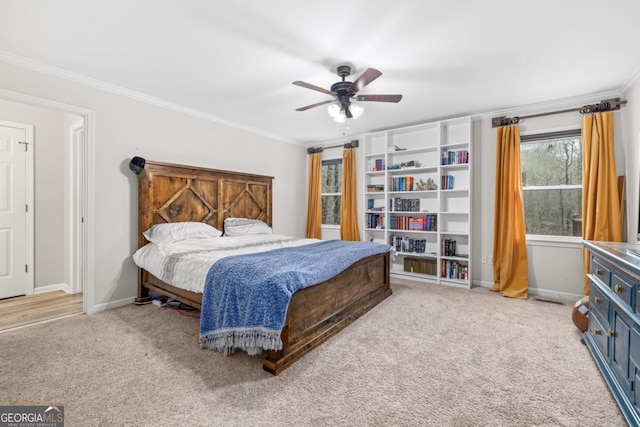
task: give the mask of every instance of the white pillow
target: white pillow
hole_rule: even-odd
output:
[[[164,223],[154,225],[143,234],[147,240],[159,245],[164,245],[183,240],[189,239],[216,238],[221,236],[223,233],[208,224],[200,222],[177,222],[175,223]]]
[[[236,218],[226,218],[224,222],[224,235],[232,237],[237,236],[261,234],[273,234],[273,230],[265,222],[256,219]]]

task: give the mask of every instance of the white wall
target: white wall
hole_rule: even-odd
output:
[[[65,251],[61,245],[65,237],[65,187],[64,116],[63,112],[6,101],[0,99],[0,119],[34,125],[34,147],[28,148],[34,150],[34,195],[35,207],[31,207],[34,211],[34,223],[35,241],[34,246],[35,266],[29,266],[34,269],[34,285],[36,289],[47,286],[68,284],[65,277]]]
[[[150,160],[269,175],[275,177],[273,188],[273,226],[276,233],[303,236],[305,231],[306,191],[304,176],[306,169],[306,151],[303,146],[288,143],[201,119],[59,78],[0,62],[0,89],[85,108],[95,112],[95,170],[89,171],[95,178],[95,217],[87,219],[95,234],[94,248],[95,260],[94,276],[88,280],[94,283],[94,300],[87,305],[92,312],[130,302],[137,291],[137,270],[130,257],[137,247],[137,180],[127,167],[131,157],[140,156]]]
[[[623,124],[626,135],[625,158],[627,178],[626,192],[627,206],[627,242],[637,242],[639,206],[640,178],[640,75],[637,75],[635,79],[624,92],[624,97],[627,101],[626,107],[623,107]]]

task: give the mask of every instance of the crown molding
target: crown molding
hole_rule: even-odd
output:
[[[86,86],[117,95],[166,109],[199,119],[211,122],[283,142],[300,146],[306,146],[302,142],[290,140],[277,135],[266,132],[232,121],[159,98],[154,97],[119,86],[57,67],[49,65],[24,57],[15,54],[0,50],[0,62],[19,67]]]
[[[621,93],[625,96],[629,93],[632,87],[637,83],[640,78],[640,69],[639,67],[636,71],[627,82],[623,85],[621,89]]]

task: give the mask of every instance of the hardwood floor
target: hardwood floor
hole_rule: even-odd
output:
[[[83,298],[82,293],[74,294],[68,294],[63,291],[56,291],[39,294],[12,298],[0,300],[0,332],[6,330],[43,322],[73,315],[81,314],[83,310]]]

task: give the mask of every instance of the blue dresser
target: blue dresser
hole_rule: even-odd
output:
[[[583,245],[590,253],[591,264],[588,276],[590,280],[589,315],[589,327],[584,336],[584,340],[629,424],[633,426],[640,426],[640,245],[636,244],[588,241],[584,241]]]

